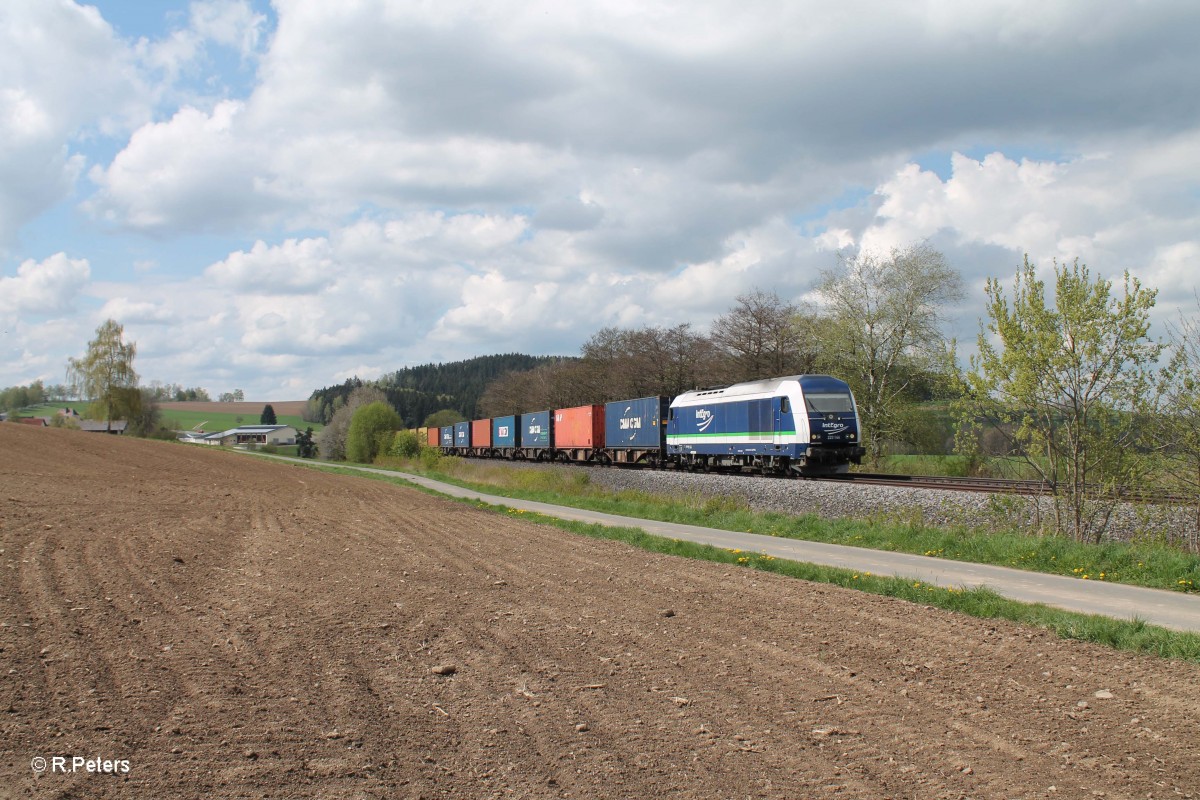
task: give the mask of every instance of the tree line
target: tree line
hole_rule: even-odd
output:
[[[12,411],[49,402],[64,401],[68,399],[68,391],[66,385],[55,385],[45,386],[41,380],[37,380],[28,385],[12,386],[0,389],[0,411]]]
[[[346,406],[355,390],[366,387],[377,389],[385,402],[389,403],[406,424],[414,427],[425,424],[425,420],[433,413],[448,409],[466,418],[476,418],[480,412],[480,399],[489,384],[500,376],[515,371],[522,371],[563,360],[559,357],[537,356],[509,353],[477,357],[464,361],[441,364],[428,364],[400,369],[373,381],[351,378],[341,384],[315,390],[309,398],[303,417],[306,421],[330,424],[338,411]]]

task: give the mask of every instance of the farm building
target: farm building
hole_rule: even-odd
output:
[[[205,444],[229,446],[240,445],[291,445],[296,443],[296,429],[289,425],[246,425],[220,432],[209,434],[197,440]]]
[[[126,431],[128,424],[126,420],[113,420],[110,422],[85,419],[75,419],[78,425],[80,430],[88,432],[110,433],[114,435],[123,435]]]

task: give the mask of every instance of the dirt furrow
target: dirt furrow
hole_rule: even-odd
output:
[[[1200,741],[1193,731],[1200,693],[1198,668],[1056,640],[1045,633],[729,566],[658,556],[373,481],[324,474],[197,448],[0,424],[0,656],[0,797],[650,797],[1186,797],[1200,786]],[[57,755],[128,759],[130,771],[116,775],[32,771],[30,759]]]

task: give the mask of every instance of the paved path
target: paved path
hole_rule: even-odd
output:
[[[704,543],[718,547],[767,554],[796,561],[832,566],[887,576],[898,576],[947,587],[987,586],[1005,597],[1020,601],[1044,604],[1073,611],[1127,619],[1136,617],[1155,625],[1180,630],[1200,632],[1200,595],[1106,583],[929,557],[789,539],[682,524],[640,519],[482,493],[414,475],[367,467],[345,467],[399,478],[450,496],[506,506],[565,519],[621,527],[636,527],[655,535]]]

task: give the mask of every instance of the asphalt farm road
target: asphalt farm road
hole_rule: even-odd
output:
[[[1122,619],[1138,618],[1150,624],[1177,630],[1200,632],[1200,595],[1078,579],[994,566],[861,548],[789,539],[698,526],[634,518],[483,493],[415,475],[377,468],[341,465],[346,468],[398,478],[451,497],[479,501],[575,521],[618,527],[635,527],[656,535],[809,563],[842,568],[884,576],[903,577],[940,586],[972,588],[986,586],[1005,597],[1022,602],[1037,603],[1081,613],[1102,615]]]

